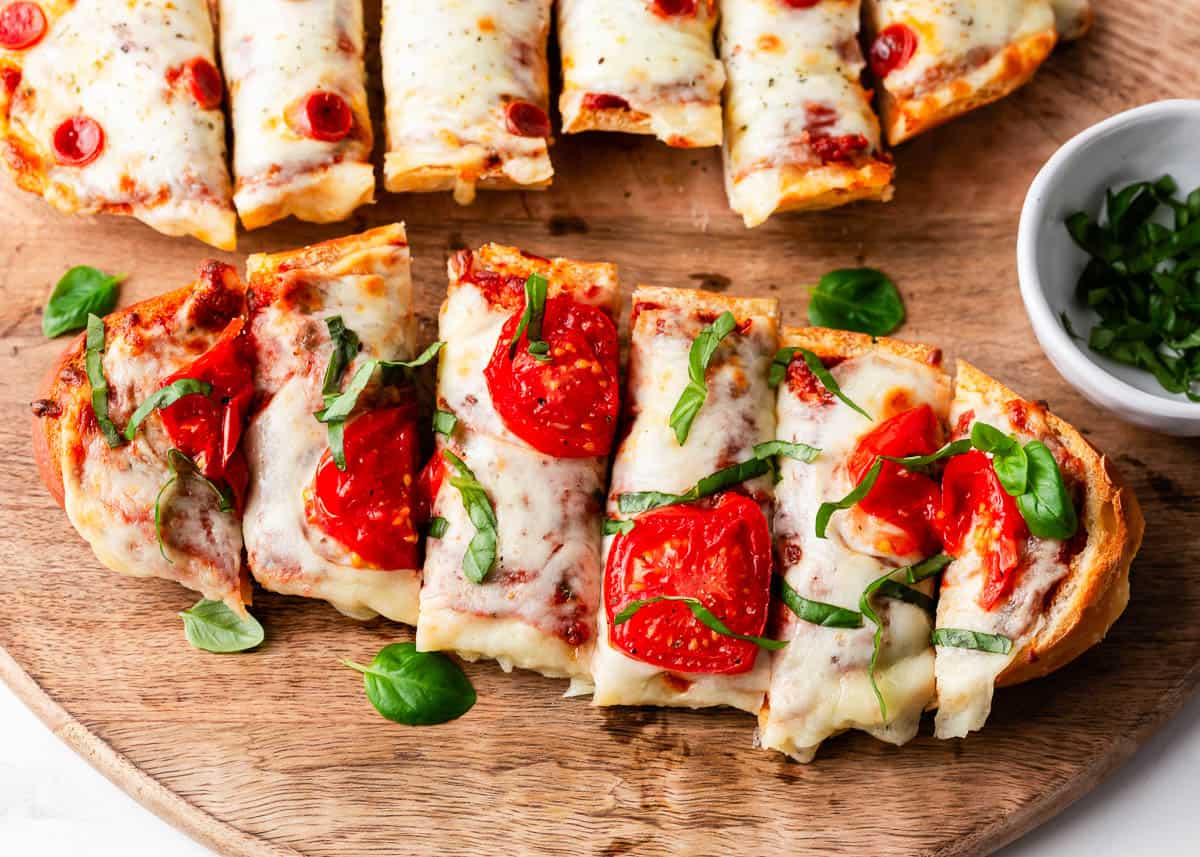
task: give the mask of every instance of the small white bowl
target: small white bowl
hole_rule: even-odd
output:
[[[1163,390],[1151,373],[1119,364],[1091,351],[1084,342],[1074,341],[1063,328],[1060,315],[1065,312],[1075,331],[1086,340],[1097,316],[1073,299],[1077,281],[1089,257],[1075,245],[1063,220],[1080,209],[1095,217],[1101,213],[1107,188],[1172,174],[1184,195],[1200,185],[1200,100],[1166,100],[1120,113],[1080,133],[1061,147],[1034,178],[1024,203],[1017,242],[1018,269],[1022,298],[1039,343],[1062,376],[1089,399],[1130,422],[1166,433],[1184,436],[1200,436],[1200,404]]]

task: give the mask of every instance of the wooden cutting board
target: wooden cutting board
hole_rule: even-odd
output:
[[[68,743],[149,808],[220,852],[232,855],[441,855],[470,852],[561,855],[764,854],[980,855],[992,851],[1067,806],[1115,767],[1180,706],[1200,678],[1200,527],[1197,446],[1122,425],[1072,392],[1043,358],[1020,306],[1014,260],[1017,219],[1024,192],[1038,167],[1069,136],[1113,112],[1163,97],[1200,96],[1200,6],[1163,0],[1101,3],[1099,27],[1084,43],[1060,49],[1031,86],[1003,102],[900,148],[896,202],[778,219],[749,232],[726,208],[716,151],[672,151],[650,142],[591,134],[555,146],[556,180],[551,192],[490,194],[464,209],[442,196],[387,196],[348,223],[327,228],[288,222],[243,238],[243,252],[289,248],[398,219],[409,222],[422,335],[432,340],[448,252],[494,239],[541,253],[618,262],[627,292],[637,283],[704,287],[740,295],[778,295],[789,323],[803,321],[807,287],[829,268],[863,264],[887,270],[906,296],[910,320],[900,335],[967,357],[1028,396],[1044,398],[1115,459],[1143,502],[1148,525],[1145,547],[1134,566],[1132,603],[1105,643],[1050,679],[999,693],[988,728],[965,741],[937,742],[928,733],[900,750],[858,734],[831,740],[809,767],[751,747],[753,719],[734,712],[591,708],[584,699],[560,699],[564,684],[483,664],[467,666],[480,703],[462,720],[438,728],[406,729],[378,718],[363,696],[360,676],[337,665],[339,656],[367,660],[385,643],[412,638],[408,630],[384,621],[356,624],[322,604],[261,594],[254,604],[269,641],[248,656],[212,656],[189,648],[176,615],[194,596],[167,582],[126,580],[103,571],[38,482],[29,453],[29,405],[38,379],[66,343],[41,338],[40,311],[49,288],[70,264],[131,273],[122,291],[123,304],[184,284],[209,250],[190,240],[165,238],[128,219],[66,219],[1,182],[0,232],[0,675]]]

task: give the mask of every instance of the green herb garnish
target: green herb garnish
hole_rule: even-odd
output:
[[[169,407],[185,396],[194,395],[209,396],[212,392],[212,385],[205,381],[189,378],[181,378],[156,391],[135,410],[123,434],[126,440],[133,440],[142,422],[155,410]]]
[[[440,539],[444,537],[448,529],[448,522],[446,518],[437,516],[430,519],[427,531],[428,538]]]
[[[255,648],[263,642],[265,637],[264,629],[258,621],[247,612],[243,617],[222,602],[203,599],[191,608],[179,614],[184,623],[185,636],[191,645],[197,649],[213,653],[236,653]]]
[[[626,520],[608,519],[606,518],[603,523],[602,528],[603,535],[626,535],[631,532],[635,525],[634,520]]]
[[[456,719],[471,709],[476,701],[476,692],[461,668],[447,656],[436,652],[419,652],[413,642],[385,646],[366,667],[349,660],[340,660],[341,664],[363,674],[366,695],[375,709],[388,720],[410,726],[436,725]]]
[[[845,608],[804,598],[790,586],[782,576],[776,575],[775,580],[776,595],[797,617],[806,622],[823,627],[842,628],[851,629],[861,627],[863,623],[863,616],[855,611]]]
[[[812,292],[808,309],[809,320],[813,325],[859,332],[878,337],[893,333],[905,320],[905,311],[902,299],[894,283],[880,271],[870,268],[836,270],[824,275]]]
[[[788,642],[741,634],[733,631],[703,605],[699,599],[686,596],[658,596],[631,602],[614,617],[614,625],[620,625],[630,620],[638,611],[647,606],[666,601],[682,602],[689,608],[695,618],[706,627],[720,635],[751,643],[768,650],[779,650],[788,646]]]
[[[527,335],[528,351],[533,357],[541,362],[547,362],[551,359],[549,355],[549,345],[541,339],[544,314],[548,291],[548,280],[543,276],[534,272],[527,279],[525,285],[525,306],[520,320],[509,345],[509,360],[514,359],[522,335]]]
[[[166,493],[181,477],[192,476],[199,478],[213,491],[218,500],[218,509],[222,512],[230,512],[234,510],[234,499],[228,490],[219,486],[203,474],[192,460],[178,449],[168,449],[166,459],[170,473],[169,477],[159,490],[156,496],[153,512],[153,517],[160,554],[167,562],[174,564],[166,552],[162,526],[163,499]]]
[[[56,285],[47,303],[42,321],[43,334],[49,339],[87,327],[89,315],[103,316],[113,310],[117,300],[117,286],[127,275],[110,276],[93,267],[87,266],[76,266],[67,271]]]
[[[671,413],[669,423],[680,445],[686,442],[692,424],[707,398],[706,372],[712,358],[720,344],[737,326],[736,318],[727,310],[711,323],[703,328],[692,343],[689,355],[689,381]]]
[[[691,502],[708,497],[742,482],[764,475],[771,469],[767,460],[755,457],[735,464],[702,478],[691,488],[682,494],[673,494],[654,491],[626,493],[618,496],[618,509],[623,514],[635,514],[667,506]]]
[[[450,484],[459,490],[464,508],[476,530],[464,556],[462,566],[464,575],[475,584],[483,583],[495,563],[497,554],[497,518],[486,491],[463,460],[449,450],[443,450],[442,455],[454,468],[458,475],[450,478]]]
[[[934,646],[961,648],[1006,655],[1012,651],[1012,642],[1009,638],[1002,636],[961,629],[947,628],[938,628],[932,632],[931,641]]]
[[[809,370],[825,388],[831,394],[855,411],[869,420],[873,419],[865,410],[846,396],[842,391],[840,386],[818,356],[810,350],[797,347],[786,347],[778,350],[769,369],[768,382],[771,388],[777,387],[784,379],[791,362],[796,354],[801,354]]]
[[[433,429],[437,433],[447,437],[451,436],[458,422],[457,416],[451,412],[438,409],[435,413],[433,419]]]
[[[105,328],[103,320],[94,314],[88,314],[87,319],[86,348],[85,368],[91,389],[92,404],[97,423],[110,447],[119,447],[123,442],[120,434],[109,416],[108,387],[102,361],[105,345]]]

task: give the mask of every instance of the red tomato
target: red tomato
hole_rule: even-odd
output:
[[[918,46],[918,36],[911,28],[902,24],[893,24],[880,32],[870,47],[869,58],[871,69],[878,78],[884,78],[893,71],[904,68],[915,53]]]
[[[103,129],[95,120],[83,115],[77,115],[66,120],[59,125],[54,134],[53,144],[56,160],[61,164],[69,166],[84,166],[95,160],[102,152],[105,140]]]
[[[658,15],[662,17],[682,17],[695,15],[697,8],[696,0],[651,0],[651,8]]]
[[[22,50],[33,46],[41,40],[47,30],[47,23],[44,13],[38,4],[31,2],[13,2],[4,7],[0,12],[0,47],[12,50]]]
[[[22,70],[10,67],[0,69],[0,84],[2,84],[5,91],[11,96],[20,85],[22,78]]]
[[[304,132],[313,139],[326,142],[337,142],[345,138],[353,128],[354,117],[345,99],[335,93],[323,91],[316,91],[308,95],[304,102]]]
[[[772,557],[769,531],[765,517],[756,503],[741,494],[725,493],[712,505],[691,504],[668,507],[640,515],[630,533],[614,538],[605,573],[605,605],[611,645],[639,661],[684,673],[733,674],[748,672],[755,664],[757,645],[715,633],[699,622],[684,602],[661,602],[643,607],[623,625],[613,625],[615,617],[630,603],[662,595],[695,597],[733,632],[760,637],[767,621]]]
[[[821,160],[822,164],[837,163],[852,163],[855,157],[869,148],[870,144],[867,138],[860,134],[848,134],[850,135],[832,136],[815,135],[810,138],[809,144],[814,154]]]
[[[627,100],[617,95],[600,93],[586,93],[582,101],[582,108],[592,110],[608,110],[617,109],[628,110],[632,108]]]
[[[511,134],[527,137],[548,137],[551,131],[549,117],[541,107],[526,101],[515,101],[508,104],[505,111],[506,127]]]
[[[912,472],[892,462],[884,462],[879,476],[873,488],[857,506],[863,511],[890,523],[905,534],[905,538],[893,541],[889,552],[897,556],[904,556],[919,552],[928,555],[935,553],[939,547],[935,525],[940,507],[940,495],[936,482],[923,474]],[[938,449],[941,429],[930,405],[922,405],[898,414],[882,423],[859,441],[849,460],[848,471],[856,485],[866,474],[880,455],[899,457],[930,454]]]
[[[528,339],[523,333],[513,358],[509,358],[510,342],[520,322],[523,307],[510,317],[499,337],[485,375],[496,411],[512,432],[543,453],[564,458],[603,456],[611,451],[619,410],[618,347],[616,324],[602,310],[564,296],[553,296],[546,302],[541,337],[549,346],[550,361],[542,362],[528,352]]]
[[[418,447],[415,406],[403,405],[370,411],[348,423],[344,432],[345,471],[338,470],[329,450],[325,451],[315,473],[312,494],[305,508],[309,521],[352,551],[367,564],[379,569],[408,569],[418,567],[418,534],[414,511],[415,490],[414,479],[418,466]]]
[[[203,109],[214,109],[221,104],[223,97],[223,83],[220,74],[214,65],[204,57],[194,57],[184,65],[188,75],[190,91],[197,104]]]
[[[781,0],[784,6],[796,9],[803,9],[812,8],[819,4],[822,0]]]
[[[991,610],[1012,591],[1021,558],[1020,546],[1030,535],[1014,498],[1005,491],[996,474],[990,458],[977,449],[951,459],[945,470],[942,486],[942,516],[941,535],[948,553],[958,557],[967,549],[966,540],[977,526],[983,528],[975,544],[976,549],[983,549],[986,578],[978,603],[985,609]]]
[[[446,470],[446,461],[440,450],[435,450],[434,454],[422,469],[417,481],[417,486],[414,502],[414,517],[418,525],[424,524],[430,520],[433,504],[445,478]]]

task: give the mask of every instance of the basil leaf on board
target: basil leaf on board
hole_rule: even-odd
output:
[[[1007,637],[968,630],[949,628],[937,628],[932,632],[931,641],[934,646],[961,648],[1006,655],[1012,651],[1012,641]]]
[[[544,276],[534,273],[529,276],[525,284],[525,306],[520,320],[509,345],[509,360],[515,358],[519,342],[523,334],[527,336],[529,352],[542,363],[550,360],[548,344],[542,341],[542,326],[548,291],[548,281]]]
[[[446,518],[437,516],[430,519],[427,531],[428,537],[439,539],[443,538],[448,529],[448,522]]]
[[[435,413],[433,419],[433,429],[437,433],[447,437],[451,436],[458,422],[457,416],[451,412],[438,409]]]
[[[57,283],[48,300],[42,320],[43,335],[52,338],[87,327],[89,315],[103,316],[112,311],[117,301],[117,286],[127,275],[110,276],[91,266],[77,266],[68,270]]]
[[[485,490],[465,462],[449,450],[443,450],[442,455],[454,468],[459,475],[450,479],[450,484],[459,490],[464,508],[476,530],[463,559],[463,572],[468,579],[477,584],[484,582],[496,562],[497,534],[497,521],[494,510]]]
[[[678,444],[682,446],[686,442],[692,424],[707,398],[706,372],[712,358],[722,341],[735,330],[737,323],[732,313],[727,310],[710,324],[704,327],[693,342],[689,354],[689,381],[670,415],[669,424],[674,431]]]
[[[767,459],[779,456],[784,456],[803,463],[811,463],[817,459],[821,453],[820,449],[801,443],[797,443],[780,440],[772,440],[754,446],[753,451],[756,458]]]
[[[666,601],[682,602],[689,608],[695,618],[706,627],[720,635],[751,643],[768,650],[775,651],[786,647],[789,642],[740,634],[731,630],[696,598],[687,596],[657,596],[648,599],[633,601],[620,611],[614,618],[614,626],[623,624],[631,619],[638,611],[647,606]]]
[[[185,635],[189,643],[196,649],[213,653],[235,653],[250,650],[260,645],[265,639],[264,629],[258,621],[247,612],[243,618],[223,602],[202,599],[191,608],[178,614],[183,619]]]
[[[993,458],[993,466],[999,480],[1006,493],[1015,497],[1025,493],[1028,480],[1028,457],[1024,449],[1015,439],[986,423],[976,422],[971,430],[971,443],[975,449],[991,454]]]
[[[190,395],[209,396],[212,392],[212,385],[205,381],[189,378],[181,378],[156,391],[139,405],[132,415],[124,433],[125,439],[132,442],[141,424],[154,410],[169,407],[184,397]]]
[[[765,474],[771,469],[768,461],[758,458],[751,458],[718,471],[703,478],[687,491],[682,494],[673,494],[655,491],[635,492],[619,495],[618,500],[618,509],[623,514],[635,514],[667,506],[691,502],[711,496],[733,486]]]
[[[894,283],[880,271],[870,268],[856,268],[835,270],[823,276],[811,294],[808,310],[809,321],[815,326],[861,332],[877,337],[891,334],[903,323],[905,316],[903,301]]]
[[[1048,448],[1041,441],[1031,441],[1024,446],[1028,459],[1028,480],[1029,490],[1016,498],[1017,505],[1031,533],[1039,538],[1065,540],[1074,536],[1078,528],[1078,519],[1071,496],[1067,491],[1056,461]]]
[[[363,674],[366,695],[377,712],[388,720],[410,726],[422,726],[442,724],[459,718],[472,708],[477,699],[475,689],[460,667],[447,656],[437,652],[419,652],[413,642],[385,645],[367,667],[343,658],[340,663]]]
[[[605,519],[603,523],[603,529],[602,531],[604,535],[626,535],[631,532],[635,525],[634,520],[627,520]]]
[[[178,449],[172,448],[168,450],[166,458],[170,474],[169,478],[160,488],[156,496],[153,513],[157,541],[161,556],[169,563],[174,564],[166,552],[162,528],[163,497],[179,478],[186,476],[194,476],[202,480],[217,496],[219,512],[230,512],[234,510],[234,501],[230,491],[222,488],[203,474],[192,460]]]
[[[102,359],[105,348],[105,328],[103,320],[94,314],[89,314],[87,318],[86,348],[85,367],[91,390],[92,405],[97,422],[109,446],[116,448],[124,441],[109,415],[108,392],[108,384],[104,373]]]
[[[781,575],[775,575],[776,595],[799,618],[808,623],[824,627],[852,629],[861,627],[863,623],[862,614],[849,609],[805,598],[793,589]]]

